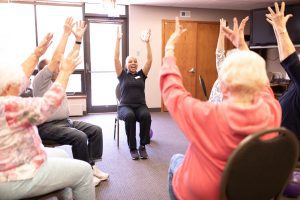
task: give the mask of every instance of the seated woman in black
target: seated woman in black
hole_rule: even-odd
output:
[[[149,135],[151,123],[151,116],[148,108],[146,104],[145,95],[145,79],[146,79],[152,64],[152,54],[149,39],[150,41],[150,29],[143,39],[146,44],[147,50],[147,60],[144,66],[141,70],[137,71],[138,65],[136,57],[128,56],[126,59],[126,69],[123,68],[119,59],[119,55],[120,41],[122,38],[122,34],[118,28],[114,60],[116,73],[119,80],[121,96],[120,97],[120,103],[118,111],[118,115],[120,119],[125,121],[125,126],[127,138],[127,142],[129,147],[131,156],[133,160],[137,160],[140,156],[143,159],[147,159],[148,157],[145,146],[150,143],[150,135]],[[140,145],[137,151],[136,134],[136,121],[140,122]]]

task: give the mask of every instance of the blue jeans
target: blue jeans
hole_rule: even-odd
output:
[[[67,200],[71,199],[82,200],[95,200],[95,188],[93,182],[93,174],[91,166],[87,163],[79,160],[68,158],[67,157],[63,150],[56,148],[46,148],[46,152],[48,157],[44,164],[39,168],[33,178],[23,180],[4,182],[0,183],[0,199],[7,200],[12,200],[31,197],[40,195],[48,193],[59,189],[66,188],[64,192],[64,199]]]
[[[168,172],[168,183],[169,195],[171,200],[177,200],[176,196],[174,192],[172,184],[173,176],[176,171],[181,164],[182,164],[184,157],[184,155],[182,154],[176,154],[174,155],[173,155],[170,161],[170,164]]]

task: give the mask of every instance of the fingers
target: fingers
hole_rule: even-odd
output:
[[[234,32],[230,29],[228,28],[230,27],[227,27],[223,26],[222,29],[222,30],[227,38],[229,36]]]
[[[280,12],[279,7],[277,2],[275,2],[274,5],[275,5],[275,9],[276,13],[279,13]]]
[[[248,16],[244,18],[241,22],[239,29],[240,31],[244,31],[244,29],[248,20],[249,20],[249,16]]]
[[[289,15],[285,16],[285,21],[287,22],[289,19],[290,18],[294,16],[291,14],[287,14]]]
[[[266,19],[268,23],[269,22],[272,26],[274,25],[273,21],[268,18]]]
[[[275,14],[271,7],[268,7],[268,11],[269,11],[271,15],[275,15]]]
[[[281,11],[282,15],[284,15],[285,9],[285,2],[282,2],[281,4],[281,8],[280,13]]]
[[[233,20],[233,31],[237,31],[238,29],[238,21],[236,17],[234,17]]]

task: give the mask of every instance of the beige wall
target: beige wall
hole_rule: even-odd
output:
[[[159,70],[161,66],[162,58],[162,53],[161,49],[162,43],[162,19],[173,19],[177,16],[179,16],[179,11],[191,11],[191,18],[179,18],[184,20],[203,21],[219,21],[219,19],[223,17],[229,22],[229,26],[232,27],[232,18],[236,16],[239,20],[248,15],[250,15],[248,11],[219,10],[205,9],[172,8],[164,7],[139,6],[129,6],[129,55],[136,56],[139,62],[140,66],[142,66],[146,60],[146,49],[145,45],[139,38],[141,31],[150,28],[152,32],[151,47],[152,45],[153,59],[152,68],[148,76],[146,83],[146,99],[147,103],[150,108],[161,108],[161,94],[159,88]],[[249,23],[246,29],[246,33],[249,33]]]

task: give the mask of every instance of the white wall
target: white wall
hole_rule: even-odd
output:
[[[175,19],[175,16],[179,16],[179,11],[184,11],[188,10],[191,11],[191,18],[179,18],[183,20],[204,21],[219,21],[219,19],[223,17],[229,22],[229,26],[232,27],[232,18],[236,17],[240,20],[250,13],[247,11],[220,10],[204,9],[171,8],[165,7],[143,6],[129,6],[129,55],[136,56],[139,62],[140,66],[142,66],[146,60],[146,49],[145,45],[139,38],[141,31],[150,28],[152,32],[151,47],[152,47],[153,59],[152,67],[146,81],[146,97],[147,105],[151,108],[161,108],[161,94],[159,88],[159,70],[161,66],[162,60],[162,19]],[[244,32],[249,33],[249,23]]]

